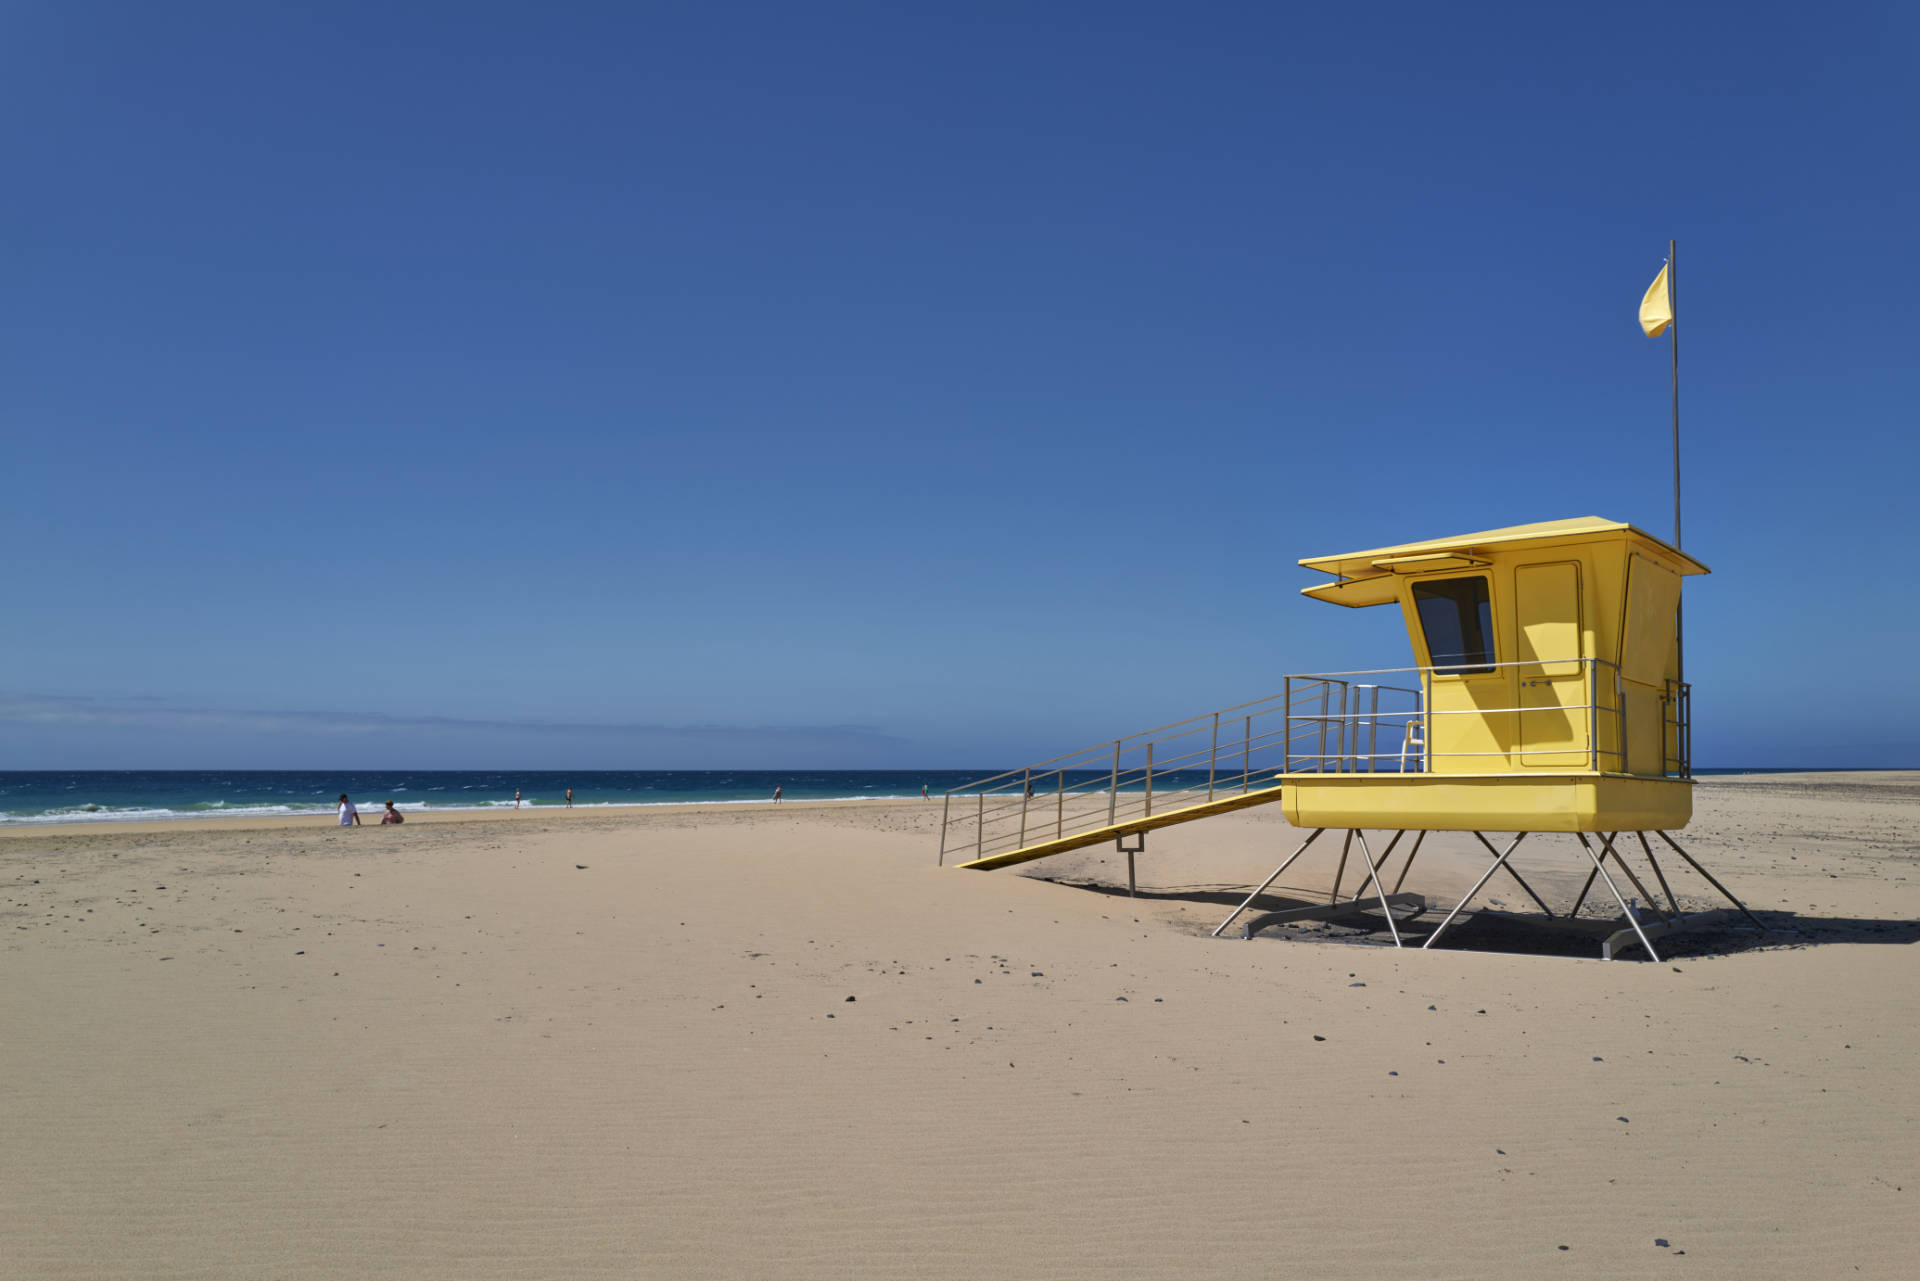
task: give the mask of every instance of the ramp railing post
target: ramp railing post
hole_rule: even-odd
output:
[[[1023,772],[1023,794],[1019,830],[1019,839],[1015,848],[1023,848],[1025,844],[1025,837],[1027,825],[1028,810],[1032,797],[1031,767]]]
[[[1208,802],[1214,800],[1215,779],[1219,746],[1219,723],[1220,715],[1217,711],[1213,714],[1212,733],[1212,741],[1209,758]]]
[[[1064,768],[1057,774],[1057,796],[1056,839],[1064,836],[1064,806],[1065,784],[1064,777],[1065,773]]]
[[[1250,764],[1251,738],[1251,714],[1245,718],[1245,737],[1243,741],[1243,795],[1250,790],[1251,769]]]
[[[1143,816],[1150,817],[1153,785],[1153,752],[1154,744],[1150,741],[1146,744],[1145,753],[1145,790]]]
[[[1121,742],[1116,740],[1114,744],[1114,761],[1109,792],[1109,809],[1108,826],[1113,826],[1117,818],[1117,801],[1121,754]]]
[[[983,787],[977,795],[976,840],[976,858],[983,857],[984,849],[984,801],[985,791]]]
[[[944,866],[944,857],[949,831],[948,825],[951,807],[952,792],[948,790],[943,799],[943,813],[942,818],[939,866]]]

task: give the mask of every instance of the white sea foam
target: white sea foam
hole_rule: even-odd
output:
[[[305,817],[335,819],[338,805],[331,802],[316,806],[278,805],[231,806],[223,802],[206,802],[206,807],[186,810],[84,805],[26,815],[0,813],[0,825],[51,825],[97,823],[175,821],[259,817]],[[697,805],[763,805],[771,803],[767,796],[743,798],[688,798],[669,800],[576,801],[571,808],[643,808]],[[456,805],[430,804],[424,801],[396,802],[395,808],[405,814],[472,812],[488,812],[515,807],[511,799]],[[915,794],[882,795],[853,795],[822,797],[787,797],[788,802],[886,802],[919,799]],[[527,800],[519,808],[528,811],[548,811],[568,808],[561,801],[550,800],[537,803]],[[382,806],[378,801],[358,807],[364,822],[376,822]]]

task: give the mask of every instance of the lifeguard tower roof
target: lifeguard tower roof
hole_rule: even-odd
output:
[[[1353,608],[1392,603],[1398,599],[1396,575],[1482,567],[1489,563],[1482,553],[1496,549],[1507,551],[1530,545],[1570,545],[1630,538],[1652,544],[1677,562],[1683,575],[1706,574],[1709,568],[1669,544],[1629,524],[1595,515],[1514,526],[1337,555],[1302,558],[1300,566],[1336,576],[1336,581],[1302,589],[1303,595]]]

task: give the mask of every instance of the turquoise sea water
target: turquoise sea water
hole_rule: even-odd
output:
[[[511,808],[518,788],[525,807],[540,808],[564,805],[566,789],[573,788],[575,807],[690,802],[766,803],[778,786],[787,800],[917,798],[923,784],[936,803],[943,793],[995,773],[992,769],[953,771],[36,771],[0,772],[0,825],[181,819],[249,815],[332,815],[340,792],[348,793],[364,813],[391,799],[403,812]],[[1190,778],[1159,778],[1155,786],[1206,785],[1204,770]],[[1802,772],[1782,769],[1716,769],[1699,771],[1702,775]],[[1067,784],[1095,781],[1103,775],[1073,771]]]
[[[575,807],[688,802],[766,802],[778,786],[788,800],[917,797],[924,782],[933,796],[992,771],[363,771],[56,771],[0,772],[0,824],[156,820],[246,815],[331,815],[344,791],[364,813],[391,799],[404,812],[512,808],[517,788],[524,807],[541,808],[564,805],[567,788],[573,789]]]

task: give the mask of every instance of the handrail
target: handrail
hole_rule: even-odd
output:
[[[943,808],[941,858],[952,850],[977,859],[1090,833],[1143,830],[1174,805],[1182,809],[1273,790],[1288,773],[1429,773],[1440,760],[1508,759],[1516,776],[1534,771],[1518,767],[1517,753],[1535,749],[1548,757],[1579,756],[1596,772],[1626,763],[1626,702],[1618,663],[1594,658],[1534,659],[1475,664],[1471,676],[1502,669],[1541,669],[1578,664],[1579,672],[1557,680],[1583,679],[1586,702],[1525,706],[1433,708],[1430,695],[1436,678],[1469,676],[1455,665],[1402,667],[1286,677],[1282,692],[1101,743],[947,789]],[[1439,717],[1538,714],[1550,711],[1578,719],[1587,742],[1531,749],[1520,743],[1501,750],[1434,750],[1432,730]],[[1662,701],[1663,772],[1690,777],[1690,685],[1670,681]],[[1358,679],[1418,673],[1417,688]],[[1611,717],[1611,746],[1602,746],[1602,717]]]
[[[1283,695],[1272,695],[1223,709],[1218,712],[1204,714],[1101,743],[1075,752],[1071,752],[963,785],[962,790],[1033,771],[1039,773],[1055,772],[1044,767],[1143,738],[1182,726],[1208,721],[1214,716],[1222,716],[1279,699]]]

